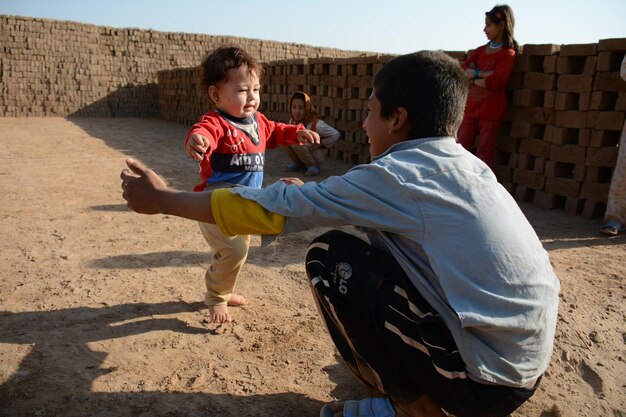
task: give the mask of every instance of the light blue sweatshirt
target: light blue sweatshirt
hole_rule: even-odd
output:
[[[453,335],[471,378],[478,381],[517,387],[531,383],[544,372],[550,362],[557,317],[559,282],[552,268],[547,254],[532,227],[508,192],[500,185],[489,168],[449,137],[410,140],[396,144],[369,164],[358,165],[342,176],[330,177],[320,183],[309,182],[299,187],[276,183],[264,189],[236,188],[234,192],[288,218],[283,234],[324,226],[355,225],[367,231],[373,244],[393,254],[417,289],[440,314]]]

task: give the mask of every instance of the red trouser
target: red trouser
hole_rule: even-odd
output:
[[[496,137],[502,121],[482,120],[475,118],[465,117],[459,129],[457,142],[461,144],[467,150],[472,151],[473,146],[477,135],[479,135],[479,139],[476,152],[476,156],[491,167],[495,149]]]

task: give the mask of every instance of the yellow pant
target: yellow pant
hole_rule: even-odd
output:
[[[205,223],[199,223],[200,229],[205,239],[210,246],[213,252],[211,263],[205,274],[205,282],[207,290],[205,297],[205,305],[210,306],[227,303],[230,299],[234,291],[237,277],[241,268],[245,262],[247,257],[250,240],[250,235],[234,236],[227,236],[222,233],[217,225]]]

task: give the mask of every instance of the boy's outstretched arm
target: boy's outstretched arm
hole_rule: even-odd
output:
[[[153,214],[162,213],[207,223],[216,223],[211,208],[211,191],[201,192],[181,192],[168,188],[163,179],[150,169],[143,166],[129,157],[126,161],[128,167],[136,176],[127,169],[123,169],[120,175],[122,182],[123,197],[127,202],[127,206],[135,212],[145,214]]]

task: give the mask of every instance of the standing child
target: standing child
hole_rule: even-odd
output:
[[[514,38],[514,17],[512,9],[507,5],[497,5],[490,11],[485,13],[485,24],[484,31],[489,41],[486,45],[480,46],[466,59],[462,66],[465,71],[466,76],[471,82],[463,121],[458,131],[458,142],[468,150],[472,149],[477,135],[479,135],[476,156],[491,167],[494,153],[496,137],[506,112],[507,98],[505,89],[509,78],[512,72],[518,44]]]
[[[316,132],[320,135],[320,144],[307,144],[303,146],[296,145],[284,147],[292,162],[288,165],[287,170],[291,172],[305,170],[305,176],[314,176],[320,174],[320,165],[324,158],[327,149],[333,146],[340,137],[340,132],[320,119],[308,95],[302,91],[298,91],[292,95],[290,102],[291,124],[302,124],[309,130]]]
[[[200,162],[200,175],[203,181],[193,189],[199,191],[218,183],[237,184],[257,188],[262,186],[265,149],[305,142],[319,143],[319,135],[304,128],[301,124],[291,125],[270,121],[257,110],[260,103],[260,78],[263,70],[250,55],[238,47],[223,47],[215,50],[206,57],[201,66],[201,81],[216,109],[208,112],[190,130],[184,145],[187,154]],[[246,304],[247,300],[241,295],[234,293],[236,279],[246,259],[250,240],[248,235],[226,236],[213,224],[199,222],[201,232],[213,250],[212,263],[205,273],[206,289],[205,302],[209,308],[212,322],[232,322],[227,306],[238,306]]]

